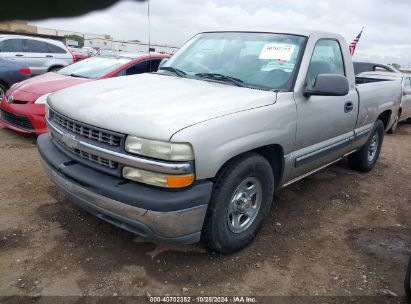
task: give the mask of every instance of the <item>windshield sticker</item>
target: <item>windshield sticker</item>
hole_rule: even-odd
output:
[[[273,60],[273,59],[286,61],[290,61],[294,52],[295,48],[295,45],[288,44],[268,43],[269,44],[265,44],[260,54],[259,59],[269,59]]]

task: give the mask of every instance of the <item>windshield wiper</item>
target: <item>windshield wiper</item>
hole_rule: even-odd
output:
[[[90,78],[82,75],[74,74],[73,74],[68,75],[72,77],[85,78]]]
[[[233,77],[221,74],[215,73],[198,73],[194,75],[202,78],[206,78],[213,79],[221,81],[230,82],[235,85],[238,86],[242,87],[244,86],[244,82],[240,79]]]
[[[163,70],[172,72],[178,76],[181,77],[185,77],[187,74],[183,71],[182,70],[169,66],[171,67],[166,66],[168,67],[160,67],[160,70]]]

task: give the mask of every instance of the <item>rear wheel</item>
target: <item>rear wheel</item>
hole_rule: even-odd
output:
[[[251,243],[261,228],[265,217],[269,212],[272,202],[274,190],[274,178],[270,163],[265,158],[258,154],[254,153],[248,153],[243,156],[235,159],[226,165],[217,178],[204,224],[202,237],[206,244],[211,250],[222,253],[230,253],[241,249]]]
[[[375,164],[378,159],[381,149],[383,141],[384,135],[384,125],[381,120],[377,120],[371,132],[371,134],[366,144],[358,151],[348,156],[349,165],[352,169],[364,172],[368,172],[373,168]]]
[[[49,70],[49,72],[56,72],[62,68],[62,66],[53,66],[55,67],[51,67]]]

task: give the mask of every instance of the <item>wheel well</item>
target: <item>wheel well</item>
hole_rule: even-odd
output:
[[[1,79],[0,80],[0,84],[2,84],[7,90],[9,87],[9,86],[6,82]]]
[[[223,166],[219,170],[216,176],[218,176],[223,169],[229,162],[250,152],[254,152],[259,154],[268,160],[271,166],[274,177],[276,190],[279,184],[281,179],[282,179],[284,167],[284,157],[283,159],[284,154],[283,150],[281,146],[277,144],[273,144],[254,149],[240,154],[232,158],[225,162]]]
[[[284,157],[283,159],[284,154],[283,150],[281,146],[276,144],[272,144],[255,149],[253,151],[261,155],[266,158],[269,162],[273,171],[274,178],[276,186],[276,188],[282,178],[284,166]]]
[[[378,119],[379,119],[383,122],[385,130],[387,130],[389,125],[391,114],[391,110],[387,110],[385,111],[379,115]]]

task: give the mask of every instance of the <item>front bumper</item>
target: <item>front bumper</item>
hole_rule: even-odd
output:
[[[0,124],[4,125],[4,126],[17,132],[28,134],[32,134],[34,133],[38,135],[48,132],[47,126],[45,120],[45,106],[42,104],[34,104],[30,103],[24,104],[19,104],[9,103],[3,100],[0,105],[0,110],[4,111],[7,115],[0,118]]]
[[[47,173],[59,189],[74,203],[100,218],[112,224],[129,231],[146,237],[188,244],[198,242],[201,235],[201,231],[212,189],[212,183],[207,181],[192,186],[185,189],[172,191],[139,184],[99,172],[72,160],[59,150],[52,142],[48,135],[40,135],[37,144],[42,163]]]

